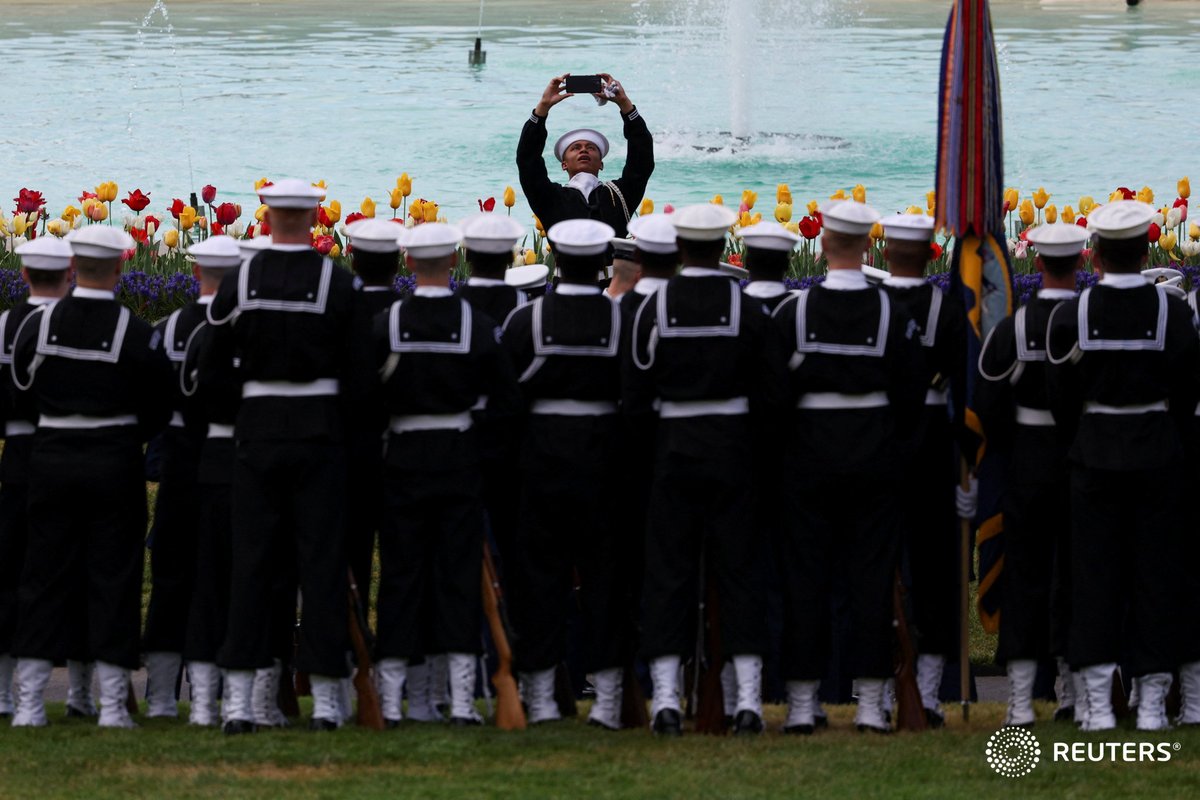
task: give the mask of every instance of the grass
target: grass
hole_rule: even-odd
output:
[[[143,720],[138,731],[102,731],[89,721],[63,720],[61,705],[51,708],[52,726],[39,730],[0,728],[0,795],[6,798],[119,797],[225,798],[424,797],[434,798],[725,797],[1008,798],[1017,792],[1026,797],[1080,798],[1134,796],[1141,798],[1193,796],[1200,781],[1200,729],[1150,734],[1124,730],[1084,736],[1067,723],[1042,723],[1035,731],[1042,745],[1042,761],[1030,775],[1019,780],[1000,777],[985,762],[986,739],[1001,725],[1003,710],[997,703],[974,706],[970,723],[964,725],[953,711],[947,730],[885,737],[859,734],[851,729],[853,707],[831,707],[832,729],[804,739],[771,733],[752,741],[691,735],[675,741],[659,740],[642,731],[602,732],[573,720],[520,732],[409,724],[381,734],[353,727],[328,735],[290,729],[237,737],[187,727],[182,721]],[[1119,741],[1180,742],[1181,748],[1168,763],[1052,763],[1052,741]],[[768,723],[775,729],[781,724],[782,708],[768,708]],[[1048,718],[1052,708],[1041,705],[1039,714]]]

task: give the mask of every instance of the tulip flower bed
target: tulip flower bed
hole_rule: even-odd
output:
[[[0,310],[21,301],[26,291],[13,249],[36,235],[66,236],[71,230],[93,224],[122,225],[138,244],[126,254],[127,263],[118,291],[119,298],[142,317],[155,321],[194,297],[198,289],[185,248],[210,235],[223,233],[242,239],[270,233],[262,204],[250,215],[237,203],[218,201],[218,190],[209,184],[187,204],[179,197],[155,210],[151,196],[136,188],[120,199],[118,184],[109,180],[85,191],[55,217],[41,192],[20,188],[11,218],[0,212]],[[1093,197],[1083,196],[1075,206],[1052,204],[1052,196],[1040,187],[1025,198],[1015,187],[1004,190],[1005,233],[1013,264],[1014,296],[1023,303],[1041,286],[1025,236],[1033,226],[1048,224],[1086,224],[1087,215],[1098,205]],[[1185,287],[1200,286],[1200,225],[1188,222],[1189,180],[1185,177],[1177,183],[1177,196],[1157,214],[1149,234],[1149,264],[1175,267],[1185,274]],[[772,217],[802,238],[793,257],[787,284],[800,289],[820,280],[825,271],[818,243],[823,223],[817,199],[807,202],[804,214],[795,219],[792,192],[787,184],[778,184]],[[385,213],[367,196],[357,210],[344,216],[340,201],[328,200],[321,205],[312,235],[313,248],[348,268],[345,227],[359,219]],[[412,196],[412,179],[404,173],[387,193],[387,204],[397,225],[411,226],[445,220],[436,202]],[[553,261],[540,220],[533,216],[530,236],[516,263],[549,263]],[[931,245],[930,280],[947,284],[952,240],[945,236]],[[734,232],[762,221],[756,191],[742,192]],[[866,263],[882,267],[885,241],[881,224],[873,228]],[[1120,186],[1107,199],[1136,199],[1153,204],[1156,196],[1149,186],[1136,191]],[[867,201],[867,189],[861,184],[834,192],[829,198]],[[929,191],[924,206],[911,205],[902,213],[934,215],[936,197]],[[745,250],[735,235],[725,259],[740,266]],[[502,192],[503,213],[511,214],[517,197],[511,185]],[[480,212],[499,213],[495,197],[477,200]],[[1080,273],[1080,286],[1093,281],[1089,252],[1085,251],[1085,271]],[[655,213],[655,203],[647,197],[637,211],[641,215]],[[466,270],[461,258],[454,275],[461,280]],[[413,282],[405,273],[397,279],[398,288]],[[265,177],[254,184],[255,191],[270,183]],[[672,213],[673,207],[667,203],[659,213]],[[719,194],[709,202],[725,204]]]

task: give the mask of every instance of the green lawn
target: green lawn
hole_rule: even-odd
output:
[[[380,734],[353,727],[322,735],[296,730],[227,738],[214,730],[195,730],[178,721],[144,721],[136,731],[100,731],[90,722],[61,719],[61,705],[51,709],[52,726],[38,731],[0,727],[0,798],[88,797],[267,798],[431,797],[435,798],[520,797],[691,797],[1004,798],[1193,797],[1200,782],[1200,729],[1142,735],[1130,730],[1084,736],[1066,723],[1044,723],[1036,729],[1044,753],[1040,765],[1024,779],[998,777],[984,761],[986,739],[1000,725],[1003,709],[994,703],[973,707],[970,725],[963,727],[955,709],[946,731],[888,736],[860,735],[851,729],[852,707],[832,707],[832,729],[808,738],[786,737],[773,732],[752,741],[689,735],[678,741],[658,740],[644,731],[602,732],[572,720],[517,733],[411,724]],[[1181,748],[1168,763],[1051,763],[1051,741],[1179,741]],[[780,725],[782,708],[768,709],[772,729]]]

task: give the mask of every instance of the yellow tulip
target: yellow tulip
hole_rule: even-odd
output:
[[[335,258],[339,257],[341,254],[341,249],[339,245],[335,242],[332,247],[329,253],[330,257]]]
[[[95,187],[95,192],[99,201],[106,202],[111,202],[116,199],[118,192],[118,186],[116,182],[109,181],[101,183]]]
[[[392,210],[396,210],[400,208],[403,200],[403,196],[401,193],[399,188],[395,188],[390,191],[389,196],[389,205]]]
[[[760,223],[762,219],[762,214],[759,212],[755,212],[751,218],[751,225],[756,225]]]
[[[1014,211],[1018,208],[1020,196],[1019,189],[1011,187],[1004,190],[1004,200],[1010,212]]]
[[[539,235],[543,237],[545,236],[545,230],[543,226],[541,221],[536,214],[533,217],[536,229]]]
[[[793,201],[789,186],[785,183],[777,185],[777,204],[786,204],[791,205]]]
[[[1200,226],[1195,223],[1189,223],[1188,232],[1189,237],[1193,239],[1200,239]]]
[[[69,205],[62,211],[61,218],[62,219],[73,225],[74,221],[83,213],[79,208]]]
[[[168,229],[163,235],[162,240],[169,249],[174,249],[179,244],[179,232],[174,229]]]
[[[1084,216],[1088,216],[1097,204],[1092,196],[1081,196],[1079,200],[1079,213]]]
[[[107,219],[108,215],[107,207],[101,202],[88,198],[93,201],[89,204],[85,204],[85,213],[90,221],[97,222]]]
[[[927,207],[930,211],[936,208],[936,191],[930,191],[926,193]],[[1006,193],[1006,200],[1007,198],[1007,191]]]
[[[909,215],[924,215],[925,211],[918,206],[912,205],[906,208],[905,213]]]
[[[397,188],[399,188],[403,197],[407,197],[411,195],[412,189],[412,182],[407,173],[402,173],[397,180]]]
[[[882,224],[877,221],[873,225],[870,231],[870,238],[877,241],[884,238],[884,230]]]
[[[372,198],[366,196],[360,206],[360,211],[366,218],[373,218],[375,215],[376,205]]]
[[[524,253],[524,265],[531,265],[537,263],[537,253],[532,249],[526,249]]]
[[[425,200],[417,199],[409,207],[409,214],[417,222],[423,221],[424,217],[423,209]]]
[[[23,236],[27,228],[27,221],[25,215],[20,213],[18,213],[13,216],[11,224],[13,233],[16,236]]]
[[[1154,193],[1150,187],[1145,186],[1136,193],[1136,199],[1141,202],[1149,204],[1154,204]]]
[[[179,219],[180,229],[184,231],[190,230],[196,224],[197,218],[195,209],[189,206],[185,206],[180,213]]]
[[[1039,187],[1032,195],[1033,203],[1039,211],[1045,207],[1051,195],[1047,193],[1043,187]]]
[[[318,188],[323,190],[327,189],[327,182],[323,179],[311,184],[314,188]]]
[[[1019,215],[1021,222],[1025,225],[1031,225],[1036,217],[1033,201],[1027,199],[1020,201],[1019,208]]]
[[[1124,199],[1123,193],[1119,190],[1115,190],[1109,195],[1108,201],[1111,202],[1119,201]]]
[[[1074,211],[1070,205],[1067,205],[1063,207],[1061,214],[1062,221],[1067,224],[1074,224],[1075,222],[1076,216]]]
[[[1177,237],[1174,231],[1166,231],[1160,237],[1158,243],[1161,248],[1168,253],[1174,250],[1177,243]]]
[[[724,205],[724,200],[722,194],[715,194],[709,203],[716,205]]]
[[[819,203],[814,200],[808,203],[806,207],[809,216],[815,215],[819,210]]]
[[[263,222],[266,213],[268,208],[264,203],[258,207],[254,213],[255,218],[259,223]]]
[[[753,209],[757,199],[757,193],[750,190],[744,190],[742,194],[742,202],[748,210]]]
[[[1178,196],[1181,198],[1186,199],[1190,197],[1190,183],[1189,178],[1186,176],[1178,181],[1177,188]]]
[[[270,182],[268,178],[262,177],[255,181],[254,188],[256,192],[264,187],[268,183]]]
[[[340,202],[341,201],[333,200],[326,205],[326,213],[331,225],[337,223],[341,218],[341,214],[342,210]]]
[[[429,223],[438,221],[438,204],[427,200],[423,207],[423,217],[425,222]]]
[[[793,234],[800,235],[798,222],[793,221],[786,224],[785,228]]]
[[[843,189],[838,189],[834,194],[830,196],[829,200],[844,200],[848,199]]]
[[[866,203],[866,187],[862,184],[857,184],[852,190],[852,197],[854,201],[861,203]]]
[[[790,221],[792,216],[792,208],[791,203],[781,202],[777,204],[774,212],[775,220],[781,224],[784,224]]]
[[[654,204],[651,198],[648,197],[643,199],[639,207],[638,213],[643,216],[652,214],[654,210]]]
[[[46,231],[51,234],[60,238],[66,234],[70,229],[70,223],[61,218],[48,221],[46,225]]]
[[[748,212],[741,212],[736,225],[742,228],[750,227],[752,225],[750,213]]]
[[[1045,209],[1045,221],[1049,224],[1057,223],[1058,215],[1057,207],[1053,204],[1048,204]]]
[[[196,224],[203,230],[207,230],[208,222],[205,216],[197,216],[196,220]]]
[[[515,192],[512,186],[506,186],[503,195],[503,203],[508,209],[514,207],[516,201]]]

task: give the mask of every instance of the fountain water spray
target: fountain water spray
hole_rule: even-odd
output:
[[[757,23],[755,0],[729,0],[726,23],[729,31],[732,55],[731,110],[731,133],[737,140],[746,140],[752,135],[751,112],[753,53]]]
[[[169,46],[181,114],[187,114],[182,88],[182,78],[183,74],[178,62],[176,40],[164,0],[157,0],[143,18],[137,32],[138,47],[136,52],[140,52],[145,42],[145,33],[149,28],[155,15],[160,15]],[[194,188],[195,182],[192,161],[190,136],[187,124],[181,124],[183,141],[186,154],[189,177],[189,186]],[[126,134],[133,136],[133,110],[128,111]],[[139,89],[136,73],[131,86],[134,90]]]

